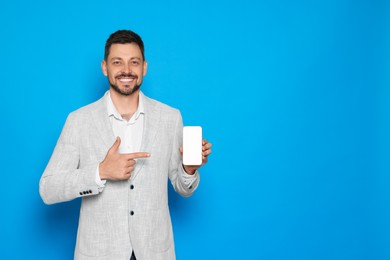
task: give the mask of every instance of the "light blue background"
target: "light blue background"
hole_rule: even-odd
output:
[[[202,169],[201,185],[193,197],[185,200],[170,190],[170,203],[178,259],[268,259],[272,260],[299,259],[390,259],[390,159],[390,7],[386,1],[359,0],[301,1],[206,0],[188,1],[16,1],[4,0],[0,3],[1,89],[1,184],[0,259],[72,259],[77,229],[79,200],[51,206],[44,205],[38,194],[39,179],[49,159],[68,113],[99,98],[107,88],[107,81],[99,69],[106,39],[114,30],[126,28],[138,32],[144,39],[149,70],[142,88],[147,95],[180,109],[186,125],[203,125],[204,134],[214,145],[209,164]]]

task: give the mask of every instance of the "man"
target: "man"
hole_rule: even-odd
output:
[[[104,75],[108,77],[110,88],[101,99],[74,112],[70,113],[50,160],[40,180],[40,194],[46,204],[62,202],[82,197],[75,255],[75,259],[83,260],[110,259],[166,260],[175,259],[172,228],[168,206],[167,183],[168,177],[175,190],[184,197],[191,196],[199,184],[198,166],[183,166],[181,159],[182,147],[182,119],[179,111],[147,97],[139,90],[147,70],[142,39],[136,33],[126,30],[121,30],[112,34],[106,42],[104,59],[101,64]],[[203,139],[203,165],[211,153],[211,144]]]

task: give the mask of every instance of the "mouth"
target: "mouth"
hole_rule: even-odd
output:
[[[132,81],[136,81],[137,77],[138,76],[132,75],[120,75],[115,78],[120,82],[124,84],[128,84],[134,82]]]

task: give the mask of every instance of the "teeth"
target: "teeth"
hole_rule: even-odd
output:
[[[135,79],[129,78],[121,78],[120,81],[123,82],[130,82],[134,80]]]

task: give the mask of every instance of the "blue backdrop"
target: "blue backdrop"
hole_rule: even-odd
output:
[[[390,259],[390,88],[390,7],[386,1],[359,0],[299,1],[282,0],[268,1],[241,0],[153,1],[42,1],[3,0],[0,4],[1,74],[1,186],[0,259],[72,259],[77,229],[80,200],[49,206],[44,205],[38,194],[39,179],[49,159],[68,113],[99,98],[109,86],[100,69],[105,40],[116,29],[133,29],[144,38],[149,70],[142,87],[145,94],[182,110],[185,125],[202,125],[205,137],[215,145],[209,164],[202,169],[201,184],[195,195],[187,200],[170,191],[170,203],[178,259],[266,259],[274,260],[297,259]]]

